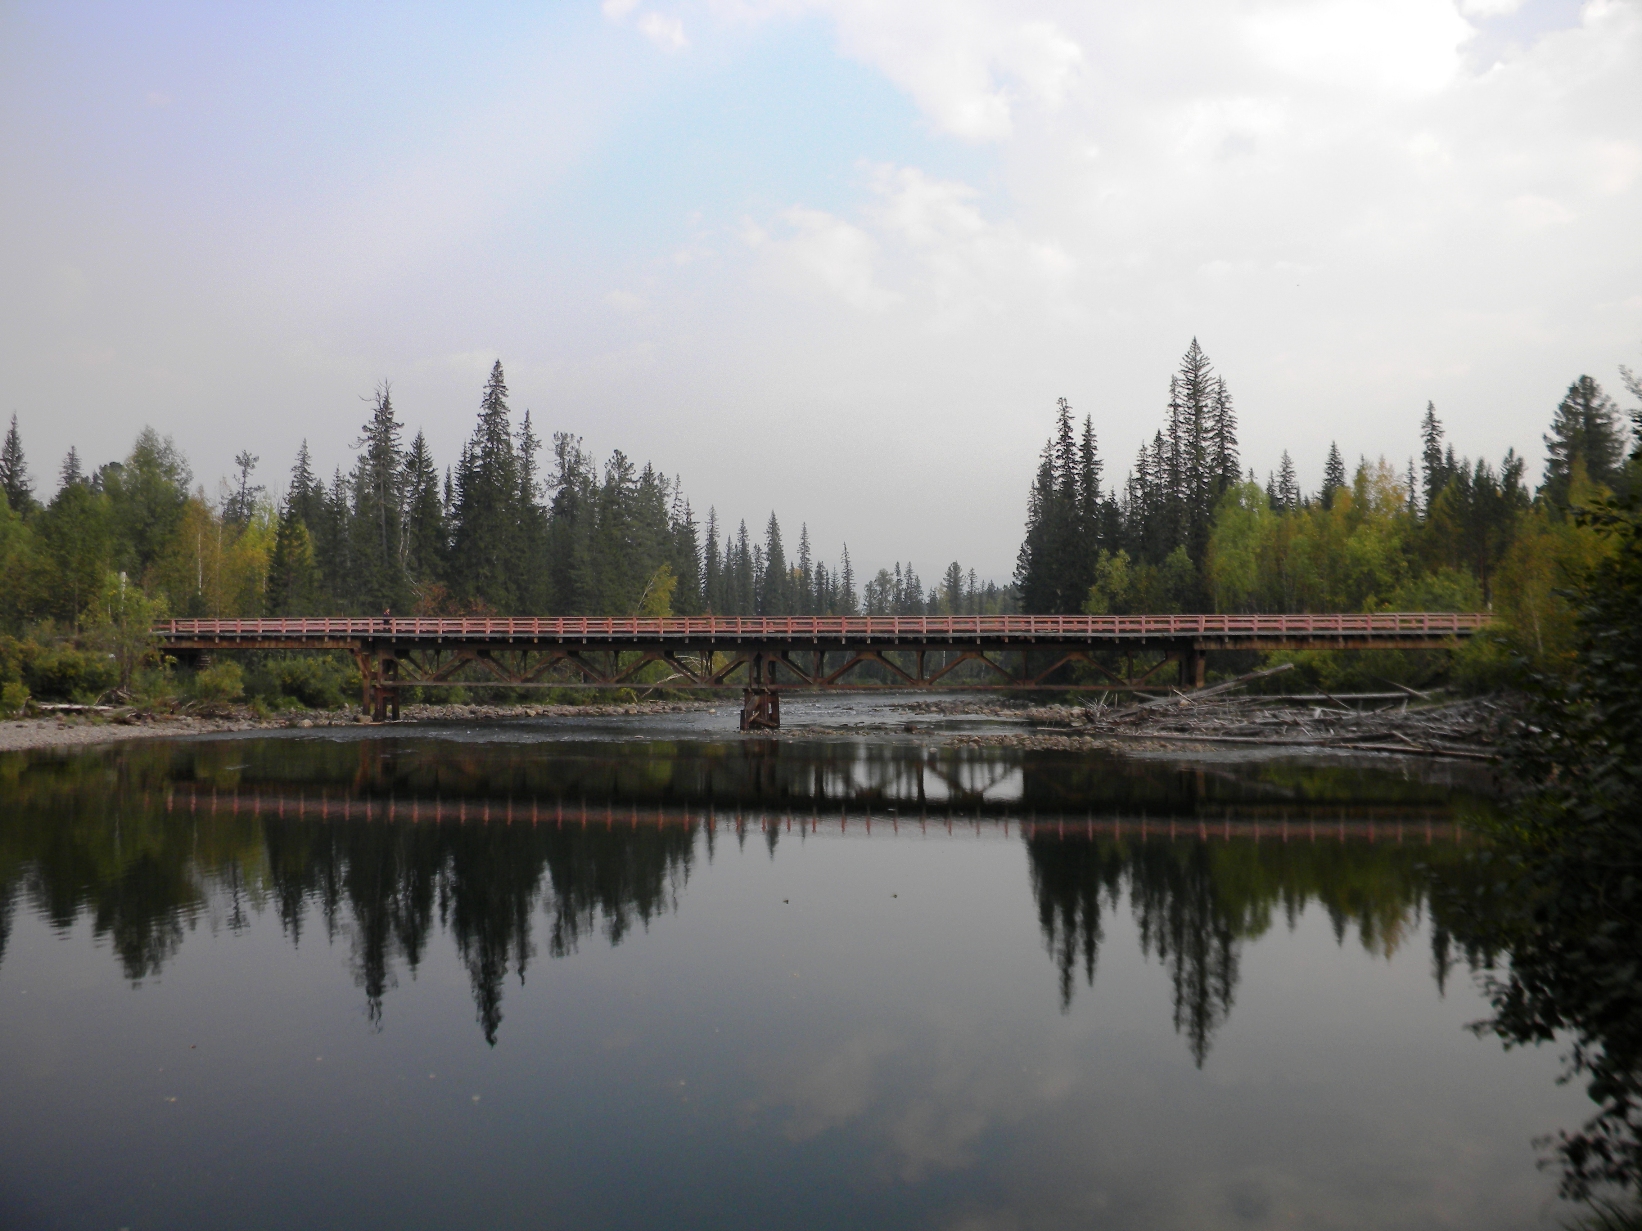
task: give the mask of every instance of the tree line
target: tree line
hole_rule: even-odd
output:
[[[440,468],[422,431],[408,437],[386,382],[373,393],[351,467],[322,477],[304,440],[283,490],[272,495],[257,480],[258,456],[242,451],[216,499],[207,496],[175,441],[144,428],[127,458],[88,469],[71,449],[48,500],[37,497],[15,415],[0,450],[0,569],[8,581],[0,595],[0,632],[16,634],[49,621],[60,630],[108,621],[112,596],[145,595],[155,610],[178,616],[369,614],[820,615],[987,612],[1013,609],[1013,593],[953,563],[936,586],[925,587],[909,563],[858,582],[845,544],[835,564],[821,558],[801,525],[796,552],[789,552],[773,511],[759,538],[741,521],[733,528],[710,508],[703,527],[678,480],[617,450],[601,466],[569,432],[542,439],[530,411],[515,417],[499,360],[482,389],[475,426],[453,465]]]
[[[1169,384],[1163,425],[1140,451],[1123,484],[1107,484],[1091,415],[1079,424],[1063,398],[1029,493],[1026,523],[1014,577],[1023,610],[1056,613],[1350,611],[1381,609],[1495,611],[1532,656],[1566,654],[1572,632],[1571,610],[1558,592],[1605,550],[1604,542],[1573,514],[1603,497],[1642,490],[1642,464],[1627,456],[1632,440],[1642,440],[1642,407],[1626,415],[1590,375],[1578,376],[1554,410],[1544,440],[1548,456],[1537,485],[1528,476],[1526,459],[1509,450],[1498,464],[1457,454],[1432,403],[1419,421],[1419,452],[1401,470],[1382,457],[1362,459],[1349,471],[1337,445],[1330,445],[1319,489],[1303,492],[1287,449],[1263,482],[1240,461],[1232,393],[1194,338]],[[1624,386],[1642,402],[1642,379],[1621,367]]]

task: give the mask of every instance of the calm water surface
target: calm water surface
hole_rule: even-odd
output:
[[[933,719],[888,738],[726,736],[721,714],[248,736],[0,758],[0,1219],[5,1228],[434,1227],[1541,1227],[1565,1217],[1532,1141],[1589,1113],[1580,1090],[1556,1085],[1556,1050],[1506,1051],[1464,1029],[1487,1011],[1471,966],[1447,939],[1438,887],[1462,881],[1476,841],[1456,826],[1488,807],[1486,779],[1399,764],[1136,760],[951,746]],[[872,722],[884,714],[869,705],[789,707],[788,724]]]

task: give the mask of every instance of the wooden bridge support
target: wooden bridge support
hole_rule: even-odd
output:
[[[391,651],[357,651],[354,656],[362,677],[362,711],[370,716],[373,722],[398,721],[400,717],[399,683],[399,661]]]
[[[1205,651],[1195,645],[1183,646],[1179,653],[1180,673],[1180,684],[1183,689],[1202,689],[1205,685],[1207,656]]]
[[[742,731],[757,730],[776,730],[780,728],[780,693],[772,687],[776,678],[776,657],[755,652],[748,663],[748,686],[744,690],[740,727]]]

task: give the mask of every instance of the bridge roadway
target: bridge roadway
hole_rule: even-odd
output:
[[[172,620],[156,627],[156,635],[169,652],[327,649],[348,651],[360,665],[365,709],[379,721],[397,715],[400,688],[474,685],[455,677],[470,667],[484,673],[479,682],[517,688],[612,687],[632,684],[650,662],[667,667],[666,688],[743,690],[742,729],[779,726],[779,700],[782,690],[921,689],[958,683],[953,673],[966,662],[978,665],[959,686],[966,690],[1155,690],[1202,687],[1207,652],[1221,650],[1347,650],[1452,648],[1488,624],[1484,613],[1375,612],[1345,614],[875,617],[354,617]],[[1087,663],[1092,681],[1049,684],[1051,675],[1072,663]],[[878,682],[844,678],[868,663],[880,667]],[[1170,663],[1178,667],[1177,682],[1165,680]]]

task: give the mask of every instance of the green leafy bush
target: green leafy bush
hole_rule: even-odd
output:
[[[222,660],[198,672],[193,680],[193,691],[200,700],[222,702],[236,700],[244,695],[244,673],[239,663]]]
[[[21,683],[13,681],[0,685],[0,716],[9,717],[19,717],[24,711],[30,698],[27,687]]]
[[[349,678],[358,679],[358,671],[342,661],[324,656],[304,655],[266,660],[254,670],[248,683],[249,692],[277,708],[289,708],[294,705],[317,709],[337,709],[347,704]]]
[[[43,699],[91,703],[118,682],[118,668],[113,658],[106,653],[78,649],[68,645],[41,647],[25,641],[24,646],[35,650],[20,664],[22,679],[33,696]]]

